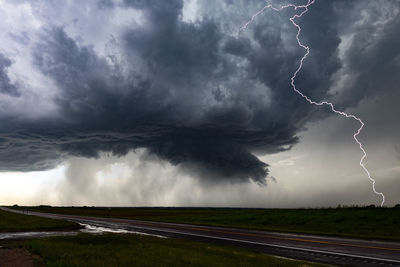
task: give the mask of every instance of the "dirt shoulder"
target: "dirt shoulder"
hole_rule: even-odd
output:
[[[34,267],[34,258],[29,252],[24,249],[18,248],[0,248],[0,266],[5,267]]]

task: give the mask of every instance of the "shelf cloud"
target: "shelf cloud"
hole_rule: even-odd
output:
[[[188,1],[139,1],[103,1],[86,2],[8,1],[1,8],[16,18],[21,15],[8,10],[17,5],[29,15],[26,22],[15,20],[14,25],[2,36],[0,59],[0,169],[4,171],[29,171],[50,169],[70,157],[96,158],[105,153],[121,156],[137,149],[145,149],[150,154],[191,171],[204,180],[267,183],[269,164],[260,160],[259,156],[289,150],[300,141],[298,135],[308,122],[319,120],[330,115],[329,110],[316,110],[292,91],[289,79],[304,51],[295,45],[295,30],[287,20],[292,11],[285,11],[279,14],[268,12],[262,16],[245,32],[239,35],[235,31],[251,14],[237,18],[238,10],[260,8],[260,2],[201,1],[197,3],[196,17],[187,13]],[[298,22],[305,26],[301,39],[312,47],[312,52],[297,80],[298,87],[313,99],[333,99],[344,109],[357,106],[364,98],[398,88],[400,61],[400,34],[395,34],[400,24],[397,1],[386,1],[382,6],[393,7],[391,11],[370,3],[365,6],[365,11],[372,15],[359,24],[360,15],[357,11],[365,1],[321,1],[310,7],[309,13]],[[386,14],[385,31],[370,35],[370,20],[382,13]],[[7,22],[0,22],[0,29],[7,29]],[[377,57],[385,61],[376,63]]]

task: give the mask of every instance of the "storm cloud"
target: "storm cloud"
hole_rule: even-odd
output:
[[[298,133],[304,129],[306,123],[329,116],[327,110],[313,108],[291,90],[289,79],[304,52],[295,43],[296,30],[287,19],[295,11],[289,10],[281,13],[265,12],[244,34],[238,35],[226,30],[227,24],[234,28],[236,10],[247,8],[256,11],[263,5],[259,2],[231,4],[223,1],[216,3],[199,3],[198,11],[201,16],[187,20],[184,13],[186,1],[153,1],[127,0],[122,2],[104,1],[86,5],[89,15],[97,12],[108,16],[122,10],[136,12],[137,20],[126,24],[105,19],[102,23],[110,25],[91,25],[80,11],[75,15],[72,11],[79,8],[70,3],[60,7],[47,1],[25,2],[20,0],[9,5],[29,6],[35,20],[41,21],[22,42],[14,36],[26,36],[25,29],[16,27],[5,37],[8,43],[16,43],[16,51],[7,51],[17,62],[23,48],[29,51],[29,70],[16,66],[14,74],[25,82],[14,84],[9,77],[14,62],[5,54],[0,54],[0,93],[19,99],[31,99],[35,78],[26,79],[31,73],[48,82],[48,91],[42,91],[53,111],[36,117],[24,116],[32,111],[21,106],[19,112],[6,112],[0,116],[0,170],[26,171],[50,169],[71,156],[93,158],[105,153],[121,156],[137,149],[146,149],[150,154],[195,173],[204,179],[240,182],[251,180],[264,185],[269,174],[268,164],[260,160],[257,156],[290,150],[299,141]],[[298,87],[314,99],[338,99],[342,108],[354,107],[362,98],[360,88],[366,88],[368,94],[373,94],[373,84],[363,85],[373,70],[364,67],[377,56],[371,53],[360,62],[356,49],[367,33],[368,27],[360,28],[353,38],[350,49],[344,55],[340,55],[340,45],[347,31],[342,29],[339,21],[346,20],[357,29],[358,19],[349,19],[360,5],[343,1],[321,1],[316,2],[299,22],[305,27],[301,38],[312,47],[312,52],[298,79]],[[390,26],[368,49],[378,54],[384,48],[390,56],[400,39],[395,33],[399,20],[393,13],[384,23]],[[335,77],[340,73],[357,73],[354,88],[347,87],[338,93],[332,92]],[[41,3],[54,13],[59,8],[65,10],[58,24],[38,7]],[[382,68],[378,74],[390,84],[398,81]],[[208,6],[225,6],[218,14],[205,12]],[[398,59],[393,59],[388,68],[399,68]],[[103,29],[105,33],[98,36],[91,32]],[[376,6],[371,6],[365,11],[375,11]],[[41,103],[37,103],[36,109],[41,109]]]
[[[13,96],[17,96],[18,94],[16,86],[11,82],[8,76],[7,72],[7,68],[11,66],[12,63],[11,63],[10,59],[9,59],[2,54],[0,54],[0,92],[4,94],[8,94]]]

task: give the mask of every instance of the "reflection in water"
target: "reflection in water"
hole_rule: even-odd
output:
[[[165,238],[164,236],[157,235],[153,234],[149,234],[136,231],[130,231],[125,229],[117,228],[109,228],[105,227],[86,224],[80,223],[85,228],[78,231],[42,231],[24,232],[20,232],[0,233],[0,240],[10,240],[27,239],[43,237],[60,236],[71,236],[76,235],[81,232],[83,233],[98,234],[108,233],[129,234],[136,234],[153,236]]]
[[[131,233],[139,233],[137,232],[130,231],[123,229],[115,229],[99,226],[92,225],[80,223],[80,225],[84,226],[85,228],[81,230],[81,232],[88,233],[96,234],[107,233],[120,233],[124,234]]]
[[[165,238],[165,236],[158,235],[154,234],[150,234],[136,231],[132,231],[120,228],[111,228],[100,226],[91,225],[82,223],[79,224],[85,227],[85,228],[79,231],[81,232],[94,234],[111,233],[130,234],[137,234],[141,235],[154,236],[162,238]]]
[[[79,232],[68,231],[70,232],[64,232],[58,231],[50,232],[38,231],[36,232],[24,232],[4,233],[0,233],[0,240],[21,239],[28,239],[41,237],[60,236],[70,236],[75,235]]]

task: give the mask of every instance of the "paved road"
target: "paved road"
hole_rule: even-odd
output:
[[[243,247],[254,249],[270,254],[287,257],[314,261],[339,265],[360,266],[400,266],[400,242],[395,242],[371,240],[365,240],[311,235],[295,234],[227,228],[182,224],[135,220],[93,217],[29,212],[29,214],[49,218],[65,219],[81,223],[110,228],[115,229],[122,229],[166,236],[169,237],[175,237],[208,242],[228,244]],[[0,208],[4,210],[22,213],[21,211],[12,210],[5,208]]]

